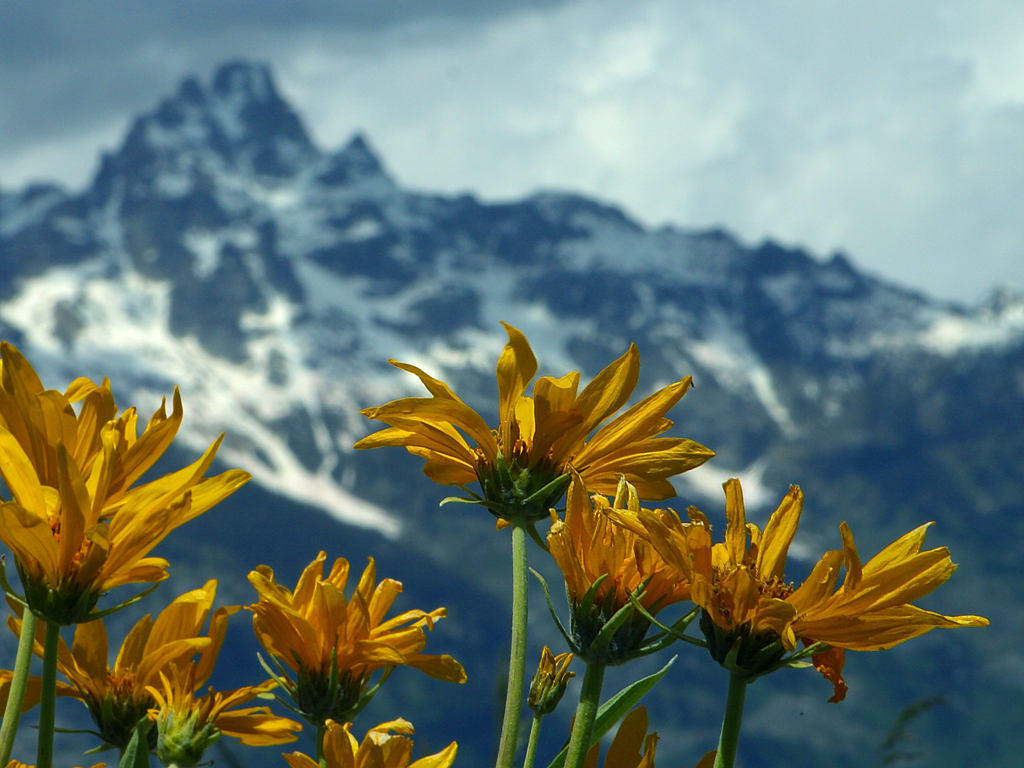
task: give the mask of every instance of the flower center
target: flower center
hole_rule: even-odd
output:
[[[770,598],[784,600],[788,597],[795,591],[795,587],[793,583],[784,581],[776,576],[769,580],[758,579],[758,583],[759,593],[763,596]]]
[[[712,587],[715,604],[718,614],[727,621],[730,626],[735,626],[744,622],[748,617],[734,615],[731,607],[734,602],[734,596],[730,591],[722,586],[727,577],[739,570],[747,571],[753,579],[757,587],[759,596],[769,599],[786,600],[795,590],[794,584],[777,577],[765,579],[760,576],[752,565],[743,564],[727,569],[712,567]]]
[[[126,700],[132,698],[135,691],[136,675],[133,671],[124,673],[118,674],[112,673],[108,675],[108,686],[111,696],[120,699]],[[147,695],[146,700],[152,700]]]
[[[79,548],[72,557],[72,566],[76,571],[84,560],[91,546],[91,542],[88,538],[84,538]],[[50,521],[51,532],[57,542],[61,542],[61,535],[62,527],[60,517],[56,517]]]

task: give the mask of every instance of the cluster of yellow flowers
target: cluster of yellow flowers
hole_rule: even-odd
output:
[[[524,765],[532,768],[540,721],[560,703],[577,657],[586,665],[569,746],[551,765],[598,768],[601,734],[622,718],[603,768],[653,768],[658,735],[648,734],[646,710],[634,706],[647,688],[635,683],[615,697],[619,710],[598,716],[604,669],[659,650],[678,640],[704,647],[730,674],[729,695],[719,747],[701,758],[700,768],[732,766],[746,684],[781,667],[814,666],[834,685],[833,702],[845,696],[844,650],[882,650],[938,627],[983,626],[988,621],[978,616],[944,616],[910,604],[947,580],[955,569],[945,548],[922,550],[926,526],[910,531],[862,565],[848,526],[840,525],[842,548],[825,553],[800,587],[786,580],[785,563],[804,503],[800,489],[793,485],[762,531],[746,521],[739,481],[727,481],[724,540],[713,543],[710,519],[692,506],[684,523],[674,511],[641,506],[676,495],[669,478],[704,464],[714,453],[691,439],[663,436],[674,424],[666,415],[692,385],[689,377],[668,385],[619,414],[639,381],[639,355],[634,345],[580,390],[580,373],[535,379],[538,364],[524,334],[506,323],[508,341],[497,362],[498,424],[494,429],[444,383],[412,365],[390,361],[421,380],[430,397],[404,398],[362,412],[386,426],[356,443],[357,449],[399,445],[424,459],[428,478],[458,487],[497,518],[497,528],[511,528],[513,553],[512,651],[498,768],[510,768],[518,750],[521,705],[525,699],[535,714]],[[0,504],[0,538],[12,553],[22,590],[2,581],[13,611],[6,623],[20,641],[14,670],[0,672],[0,701],[6,702],[0,738],[0,765],[23,766],[10,758],[19,715],[39,705],[38,767],[52,768],[55,697],[68,696],[85,704],[103,745],[120,751],[120,766],[146,766],[150,752],[166,765],[195,767],[223,734],[255,747],[293,742],[303,725],[253,701],[272,697],[315,730],[315,758],[296,751],[283,757],[292,768],[448,768],[456,758],[456,744],[412,762],[412,725],[401,718],[369,728],[360,742],[352,733],[354,720],[397,666],[413,667],[438,680],[465,683],[466,671],[452,656],[424,653],[428,632],[446,609],[389,614],[403,586],[377,574],[372,557],[348,595],[349,562],[339,556],[324,576],[327,554],[321,550],[291,589],[277,582],[272,568],[260,564],[248,575],[257,599],[245,608],[269,660],[261,660],[267,678],[228,692],[207,688],[235,606],[214,608],[216,580],[176,598],[154,618],[147,614],[130,629],[110,666],[105,616],[135,602],[167,576],[168,562],[149,553],[173,530],[225,499],[250,478],[242,469],[206,477],[220,442],[219,438],[193,464],[153,479],[143,479],[171,444],[182,421],[182,401],[175,390],[170,416],[163,404],[139,434],[135,408],[118,413],[109,383],[77,378],[65,391],[47,390],[19,351],[5,341],[0,348],[0,474],[11,498]],[[564,576],[570,611],[568,628],[554,615],[568,649],[556,656],[547,648],[525,697],[527,536],[554,559]],[[99,600],[114,588],[134,584],[152,586],[111,608],[99,609]],[[656,617],[673,604],[689,610],[669,626]],[[44,661],[41,678],[28,675],[33,653]],[[69,649],[60,628],[75,627]],[[685,634],[698,616],[701,636]],[[535,527],[549,519],[546,538]]]
[[[690,439],[660,436],[674,425],[665,415],[691,387],[689,376],[664,387],[614,418],[638,382],[639,360],[635,346],[598,373],[588,386],[578,392],[579,373],[535,379],[531,396],[525,392],[538,367],[524,334],[506,323],[508,341],[498,361],[499,422],[494,430],[445,385],[414,366],[390,361],[421,379],[431,397],[405,398],[362,412],[388,426],[360,441],[355,447],[401,446],[426,460],[425,473],[437,483],[460,486],[505,525],[527,532],[555,559],[563,574],[570,603],[570,628],[559,625],[571,652],[588,665],[565,766],[594,765],[592,724],[604,668],[659,649],[677,638],[703,646],[730,674],[730,697],[718,750],[701,763],[732,766],[745,686],[754,679],[784,666],[814,666],[835,686],[832,701],[842,700],[847,689],[842,677],[845,650],[883,650],[937,627],[985,626],[988,620],[977,616],[945,616],[910,604],[948,580],[955,568],[945,547],[922,551],[926,525],[909,532],[862,565],[847,524],[840,525],[842,548],[825,553],[799,588],[786,579],[785,564],[803,506],[803,493],[793,485],[762,531],[746,521],[739,480],[725,482],[726,524],[723,540],[713,544],[709,517],[690,506],[686,523],[671,509],[644,509],[640,500],[658,501],[676,495],[668,478],[702,465],[714,452]],[[624,759],[613,744],[605,766],[632,768],[653,765],[653,741],[642,757]],[[676,603],[693,603],[693,610],[670,627],[658,622],[655,614]],[[515,745],[515,724],[497,764],[508,768]],[[550,513],[552,524],[544,542],[536,534],[534,525]],[[699,615],[703,639],[682,634],[689,622]],[[555,675],[551,661],[542,661],[540,677]],[[554,511],[567,489],[564,518]],[[519,720],[511,690],[508,710]],[[475,480],[481,492],[464,489]]]
[[[13,553],[22,592],[3,582],[13,612],[6,623],[19,640],[19,660],[12,671],[0,671],[0,701],[4,702],[0,765],[25,765],[9,758],[20,713],[40,706],[38,767],[53,766],[54,698],[71,696],[86,705],[102,745],[120,750],[122,765],[136,766],[151,750],[165,765],[199,766],[209,746],[225,734],[253,747],[294,742],[302,724],[251,702],[282,686],[301,718],[318,729],[317,749],[336,765],[406,768],[411,725],[398,721],[369,730],[356,762],[340,756],[351,739],[349,720],[371,697],[370,674],[407,664],[444,680],[465,681],[465,671],[452,657],[423,655],[426,633],[445,609],[387,615],[402,586],[391,578],[377,582],[372,559],[349,598],[344,595],[349,564],[339,557],[326,580],[322,575],[323,552],[305,570],[294,592],[274,582],[272,570],[260,565],[249,575],[258,597],[251,606],[254,630],[280,671],[254,684],[223,692],[207,688],[231,618],[242,606],[213,608],[217,587],[215,579],[176,598],[154,618],[146,614],[129,631],[110,666],[105,615],[134,603],[150,589],[104,611],[97,608],[99,599],[118,586],[161,582],[167,575],[168,561],[148,555],[169,532],[211,508],[246,483],[250,475],[237,469],[206,478],[221,440],[215,441],[195,463],[143,483],[142,477],[170,447],[182,420],[182,401],[175,390],[171,415],[161,406],[139,435],[135,408],[119,414],[109,384],[78,378],[63,392],[45,389],[35,371],[13,345],[0,344],[0,474],[12,498],[0,504],[0,538]],[[444,768],[454,757],[454,746],[424,764]],[[43,659],[43,677],[28,676],[32,653]],[[380,747],[381,735],[393,732],[393,747]],[[70,649],[59,631],[74,626]],[[301,766],[301,754],[287,760]]]

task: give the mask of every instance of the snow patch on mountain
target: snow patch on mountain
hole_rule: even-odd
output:
[[[732,241],[707,241],[687,235],[671,228],[666,228],[653,233],[644,229],[614,208],[582,207],[566,215],[563,220],[582,235],[563,244],[559,251],[563,265],[579,270],[603,268],[628,271],[638,275],[664,274],[706,287],[722,287],[728,284],[730,265],[737,249]],[[559,209],[554,202],[571,196],[533,196],[530,201],[541,203],[552,218]],[[628,253],[628,261],[624,260],[623,255]]]
[[[401,528],[396,517],[351,494],[332,476],[339,459],[331,436],[324,425],[322,394],[331,385],[303,361],[303,341],[290,334],[294,308],[278,296],[263,315],[251,314],[243,319],[248,328],[256,330],[247,362],[239,364],[211,356],[194,337],[177,338],[168,331],[170,283],[147,279],[130,270],[115,277],[106,276],[103,261],[94,260],[77,267],[52,269],[40,277],[26,281],[18,296],[0,306],[0,319],[23,332],[45,381],[66,381],[83,374],[99,379],[98,361],[102,361],[102,375],[110,377],[116,391],[130,381],[128,393],[118,392],[119,402],[157,403],[176,385],[181,389],[187,414],[180,438],[189,447],[202,450],[223,431],[229,435],[220,453],[221,458],[253,473],[258,482],[287,497],[320,507],[341,522],[373,528],[388,536],[397,536]],[[315,468],[306,467],[272,423],[297,411],[307,413],[322,460]],[[289,374],[285,385],[271,381],[269,358],[279,354]],[[72,308],[76,328],[65,332],[59,327],[65,306]]]
[[[723,313],[714,312],[705,328],[706,338],[685,343],[686,351],[698,363],[708,369],[721,386],[738,391],[749,390],[787,437],[795,437],[799,430],[791,414],[778,396],[770,371],[750,346],[744,336],[738,331]]]
[[[41,223],[54,206],[66,199],[66,195],[60,188],[47,185],[36,185],[19,194],[0,191],[0,237],[8,237],[28,227]]]
[[[763,290],[773,301],[775,305],[784,315],[791,316],[796,315],[802,302],[806,300],[806,295],[812,289],[807,284],[806,276],[794,271],[788,271],[776,276],[763,278],[760,283]]]
[[[939,317],[925,329],[912,338],[912,343],[932,352],[948,356],[967,351],[990,348],[999,348],[1024,342],[1024,297],[991,306],[983,307],[981,311],[971,315],[958,315],[950,314]]]
[[[239,226],[217,230],[191,229],[185,232],[182,238],[183,244],[194,254],[193,271],[197,278],[206,279],[215,272],[220,262],[221,252],[225,245],[231,245],[243,251],[248,251],[258,246],[259,237],[252,227]]]
[[[169,154],[187,147],[194,147],[203,148],[208,144],[210,137],[210,126],[204,118],[206,113],[194,105],[181,110],[180,121],[173,128],[169,128],[152,121],[148,122],[143,130],[143,134],[146,144],[152,148]]]

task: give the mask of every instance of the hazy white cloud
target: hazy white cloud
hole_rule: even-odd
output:
[[[303,49],[287,70],[295,91],[327,141],[338,141],[355,124],[366,128],[403,181],[425,188],[471,188],[492,196],[518,196],[540,186],[572,187],[622,203],[644,221],[699,226],[721,223],[751,240],[770,236],[825,252],[842,248],[873,270],[946,296],[973,299],[998,282],[1024,288],[1024,234],[1012,202],[1024,196],[1024,17],[1019,9],[956,4],[912,3],[691,3],[651,0],[641,3],[577,3],[460,28],[455,24],[389,39],[373,56],[323,40],[330,50]]]
[[[474,190],[489,198],[521,196],[541,187],[571,188],[621,204],[645,222],[697,227],[722,224],[750,241],[769,236],[825,253],[841,247],[867,268],[944,296],[972,300],[998,282],[1024,290],[1024,234],[1016,201],[1024,198],[1024,4],[1008,2],[790,2],[633,0],[592,0],[518,7],[503,13],[442,13],[392,20],[376,31],[368,24],[252,19],[242,36],[237,23],[203,33],[192,26],[169,38],[145,37],[124,52],[136,62],[122,78],[162,67],[159,88],[136,108],[146,108],[188,71],[203,73],[221,58],[238,55],[267,60],[274,66],[283,88],[323,145],[340,145],[355,130],[365,130],[399,179],[416,188],[443,191]],[[89,155],[88,141],[109,135],[114,107],[93,116],[90,131],[57,133],[0,150],[3,183],[59,170],[81,181],[95,160],[72,169],[67,154],[49,154],[62,136]]]

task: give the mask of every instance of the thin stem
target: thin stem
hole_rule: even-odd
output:
[[[581,686],[580,698],[576,713],[565,762],[565,768],[580,768],[583,764],[590,747],[595,719],[600,701],[600,695],[606,665],[596,662],[588,662]]]
[[[35,614],[30,610],[26,609],[23,614],[16,658],[6,708],[4,712],[2,726],[0,726],[0,766],[6,766],[9,761],[19,722],[22,706],[27,685],[28,674],[31,662],[36,622]]]
[[[723,720],[717,752],[713,768],[732,768],[735,760],[746,690],[749,681],[745,674],[732,673],[730,677]]]
[[[535,713],[533,718],[524,760],[523,768],[532,768],[534,763],[541,721],[544,715]]]
[[[55,719],[57,661],[60,636],[60,625],[48,620],[46,628],[42,676],[37,754],[37,768],[52,768]]]
[[[526,532],[522,523],[512,523],[512,567],[513,597],[510,658],[508,676],[508,684],[496,768],[512,768],[517,746],[519,721],[522,705],[525,674],[527,607],[527,563]]]
[[[316,745],[316,759],[319,766],[326,768],[327,763],[323,745],[324,739],[326,732],[326,723],[322,723],[317,726]]]

